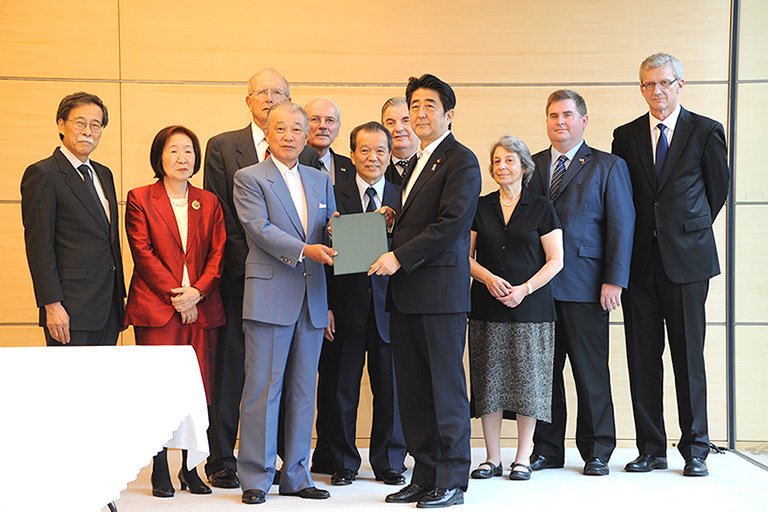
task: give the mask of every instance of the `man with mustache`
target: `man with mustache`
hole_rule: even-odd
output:
[[[309,132],[307,145],[300,156],[300,164],[313,166],[330,174],[334,185],[353,180],[355,176],[355,168],[350,159],[341,155],[336,154],[330,147],[338,136],[341,124],[340,115],[340,110],[337,104],[328,98],[319,97],[309,101],[303,106],[309,118]],[[312,161],[316,153],[320,162]]]

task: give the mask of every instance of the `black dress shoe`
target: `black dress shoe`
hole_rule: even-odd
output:
[[[648,455],[641,455],[634,460],[626,464],[624,469],[628,472],[649,472],[653,470],[667,469],[668,466],[666,457],[659,457]]]
[[[693,457],[686,460],[683,472],[683,476],[708,476],[708,471],[707,466],[705,460],[697,457]]]
[[[211,488],[204,484],[197,473],[196,469],[187,472],[186,467],[182,467],[178,474],[180,485],[182,491],[189,489],[190,493],[200,495],[211,494],[212,492]]]
[[[430,492],[430,490],[417,484],[412,483],[395,493],[386,496],[385,501],[389,503],[410,503],[417,502],[420,500]]]
[[[279,485],[281,476],[281,470],[276,470],[275,475],[274,474],[272,485]]]
[[[246,504],[263,504],[266,500],[266,496],[264,492],[260,490],[256,489],[251,489],[243,492],[242,498],[242,502]]]
[[[476,469],[471,472],[470,476],[474,479],[486,479],[497,476],[501,476],[503,473],[502,465],[500,464],[497,466],[490,462],[486,461],[481,463]]]
[[[443,488],[436,488],[431,491],[416,504],[417,508],[439,508],[462,504],[464,503],[463,492],[460,488],[447,489]]]
[[[296,492],[290,493],[280,491],[279,495],[290,496],[295,496],[306,499],[326,499],[330,498],[330,493],[326,490],[319,489],[315,487],[307,487]]]
[[[331,484],[339,486],[348,485],[352,484],[356,478],[357,472],[351,470],[345,469],[335,471],[331,477]]]
[[[597,457],[592,457],[587,460],[583,469],[583,474],[590,476],[603,476],[608,475],[610,471],[608,465],[601,459]]]
[[[216,471],[207,477],[212,486],[220,488],[239,488],[240,484],[235,470],[231,468],[223,468]]]
[[[554,460],[555,459],[534,453],[530,456],[530,469],[533,471],[537,471],[546,469],[550,469],[563,468],[564,466],[563,462]]]
[[[379,481],[383,481],[386,485],[400,485],[405,483],[405,478],[402,474],[402,472],[394,469],[387,469],[379,473],[375,474],[375,480]]]
[[[512,470],[509,475],[509,480],[524,481],[530,480],[531,476],[531,467],[520,463],[513,463],[511,468]]]

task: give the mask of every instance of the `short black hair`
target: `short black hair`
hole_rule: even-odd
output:
[[[370,121],[354,128],[350,134],[350,148],[353,153],[356,149],[357,145],[357,136],[360,131],[364,131],[370,133],[374,133],[378,131],[386,135],[388,149],[391,153],[393,145],[393,140],[391,134],[381,123],[374,121]]]
[[[437,92],[439,96],[445,112],[455,108],[456,98],[453,90],[449,85],[433,75],[429,74],[425,74],[417,78],[412,76],[409,80],[406,89],[406,101],[410,109],[411,99],[413,92],[421,88],[433,90]]]
[[[199,170],[201,166],[201,151],[199,141],[197,137],[192,131],[185,127],[180,125],[173,125],[162,129],[155,136],[151,146],[150,155],[150,162],[156,178],[163,179],[165,174],[162,164],[162,156],[165,146],[172,135],[179,133],[186,135],[191,139],[195,156],[195,160],[192,175],[196,174]]]
[[[59,119],[66,121],[71,110],[82,105],[90,104],[94,104],[102,110],[102,127],[106,127],[108,123],[108,112],[107,108],[99,97],[93,94],[81,91],[69,95],[63,98],[60,103],[57,110],[56,118],[57,124]],[[59,133],[59,137],[63,140],[63,134]]]

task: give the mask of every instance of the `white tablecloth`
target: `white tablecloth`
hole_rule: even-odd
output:
[[[0,512],[14,512],[43,510],[61,512],[98,512],[109,502],[117,500],[127,485],[163,446],[189,449],[188,466],[194,467],[208,456],[207,430],[208,422],[206,400],[197,358],[192,348],[187,346],[122,346],[118,347],[64,347],[0,348]]]

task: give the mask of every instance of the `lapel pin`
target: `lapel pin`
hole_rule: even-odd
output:
[[[441,160],[442,159],[438,158],[431,168],[431,172],[434,172],[439,164],[441,163]]]
[[[580,164],[584,165],[583,164],[585,163],[585,159],[584,158],[580,158],[579,160]]]
[[[198,200],[194,200],[192,203],[192,208],[195,210],[199,210],[201,206],[201,204]]]

